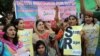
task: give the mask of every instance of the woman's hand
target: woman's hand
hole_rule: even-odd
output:
[[[59,11],[59,9],[57,5],[54,9],[55,11]]]

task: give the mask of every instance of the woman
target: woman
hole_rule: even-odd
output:
[[[57,5],[54,9],[56,13],[55,16],[55,18],[54,18],[56,22],[56,24],[52,26],[56,26],[52,28],[53,30],[53,32],[54,30],[56,35],[55,38],[58,42],[60,50],[61,56],[63,56],[63,52],[62,47],[60,47],[61,42],[64,32],[65,31],[68,26],[69,28],[68,18],[65,18],[63,21],[59,19],[58,12],[59,14],[59,9]]]
[[[14,23],[15,27],[19,30],[23,30],[24,28],[24,20],[20,18],[16,19],[15,19]]]
[[[60,28],[56,36],[56,38],[58,41],[62,38],[63,34],[67,27],[69,27],[69,25],[68,18],[65,18],[64,21],[59,27]]]
[[[35,50],[36,48],[35,53],[36,51],[35,56],[50,56],[50,55],[44,42],[40,40],[36,42]]]
[[[36,43],[37,40],[45,40],[46,41],[48,38],[50,34],[50,33],[53,33],[48,30],[45,28],[45,25],[44,22],[42,20],[38,20],[36,21],[35,26],[34,26],[35,28],[34,29],[35,30],[35,33],[33,35],[35,35],[33,36],[33,40],[35,40],[34,43]],[[53,32],[54,33],[54,32]],[[36,38],[36,39],[35,39]],[[48,42],[47,43],[48,43]]]
[[[69,27],[72,27],[72,26],[78,26],[78,20],[77,17],[73,15],[70,15],[68,19],[69,27],[68,28],[66,28],[66,31]],[[87,52],[85,51],[85,42],[84,41],[85,41],[85,38],[84,38],[84,32],[82,30],[79,33],[81,35],[81,38],[80,39],[81,39],[81,44],[83,45],[81,47],[82,47],[82,54],[80,56],[82,55],[83,56],[85,55],[85,52]],[[66,55],[66,56],[75,56],[75,55],[72,54],[72,55]],[[64,40],[62,39],[62,42],[61,43],[63,43]],[[61,44],[61,47],[63,47],[62,44]],[[76,56],[77,56],[77,55]]]
[[[56,33],[56,38],[58,41],[61,54],[63,56],[63,48],[59,45],[61,45],[62,37],[63,39],[64,32],[69,26],[68,22],[68,18],[65,18],[64,21],[59,28],[60,28],[57,34]]]
[[[52,40],[50,42],[52,47],[54,47],[56,49],[58,56],[62,56],[61,55],[58,44],[58,40],[60,40],[61,36],[62,38],[63,32],[61,28],[60,30],[57,35],[56,35],[54,31],[52,30],[50,21],[45,21],[45,25],[47,30],[49,30],[50,33],[51,31],[50,38],[51,36],[50,40]],[[67,27],[67,23],[66,20],[65,20],[63,25],[65,25],[63,26]],[[62,25],[62,29],[63,27]],[[53,38],[52,39],[52,37],[53,37]]]
[[[87,44],[87,50],[86,48],[87,52],[87,56],[95,56],[95,54],[98,42],[99,32],[99,24],[96,24],[96,23],[93,17],[89,16],[90,15],[85,15],[85,17],[83,21],[83,24],[82,24],[84,32],[85,32],[87,41],[88,41]]]
[[[27,56],[32,55],[33,55],[34,51],[33,53],[33,50],[31,50],[32,47],[33,49],[32,42],[32,34],[33,32],[32,31],[34,30],[30,29],[25,29],[24,26],[24,20],[20,18],[19,18],[14,21],[14,25],[15,25],[18,31],[17,33],[19,37],[19,40],[23,43],[23,47],[27,50],[29,50],[25,52]],[[30,47],[31,47],[31,48],[30,48]]]
[[[2,41],[4,45],[4,49],[3,56],[12,56],[17,53],[17,50],[22,47],[22,43],[18,41],[17,33],[16,29],[13,25],[9,24],[10,25],[5,26],[3,30],[4,32],[4,33],[1,39],[0,38],[1,43]]]
[[[46,29],[45,30],[45,25],[43,21],[39,20],[37,20],[34,27],[36,28],[34,28],[35,32],[33,35],[33,42],[35,45],[37,41],[40,40],[45,41],[43,42],[47,45],[45,46],[48,46],[49,49],[52,50],[51,53],[53,50],[55,55],[55,50],[54,49],[50,47],[50,40],[51,40],[55,37],[53,35],[54,33],[53,32]],[[53,34],[52,35],[52,33],[53,33]]]
[[[56,34],[56,38],[58,41],[62,38],[64,31],[68,26],[69,28],[68,18],[63,19],[65,20],[60,20],[59,17],[58,12],[59,14],[59,9],[57,5],[54,9],[56,13],[55,16],[55,18],[54,18],[56,22],[55,28],[52,29],[54,30]]]
[[[76,16],[72,15],[70,15],[68,21],[69,19],[69,25],[72,26],[78,26],[78,18]]]

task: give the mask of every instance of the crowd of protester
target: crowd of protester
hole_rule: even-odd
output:
[[[66,30],[67,29],[72,26],[81,26],[82,28],[81,32],[80,30],[81,40],[81,44],[82,54],[79,56],[94,56],[98,55],[95,53],[97,52],[99,56],[100,48],[100,35],[99,37],[100,33],[100,13],[99,9],[93,12],[89,11],[86,10],[84,4],[84,0],[80,0],[81,6],[81,14],[82,12],[84,16],[82,20],[81,24],[79,24],[79,20],[75,15],[71,15],[63,20],[60,20],[58,15],[59,11],[59,7],[57,5],[54,9],[56,13],[55,16],[54,20],[56,23],[56,24],[52,26],[50,21],[44,21],[38,18],[36,19],[38,20],[34,21],[33,35],[32,39],[32,43],[34,47],[33,48],[34,52],[34,56],[64,56],[63,54],[63,50],[64,50],[62,45],[64,33]],[[19,40],[18,34],[18,30],[23,30],[25,29],[24,25],[25,27],[24,20],[21,18],[15,19],[15,16],[13,12],[8,12],[8,14],[6,16],[1,19],[0,20],[0,56],[19,56],[19,54],[21,54],[16,52],[20,51],[24,52],[28,50],[24,48],[21,48],[23,47],[23,43]],[[66,55],[69,56],[76,56],[74,55]],[[3,48],[3,52],[2,50]]]

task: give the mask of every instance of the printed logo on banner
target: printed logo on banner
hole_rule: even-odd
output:
[[[71,27],[70,27],[67,29],[66,30],[64,33],[63,40],[64,41],[63,44],[64,51],[64,55],[81,55],[81,37],[80,32],[82,28],[81,26],[73,26]]]

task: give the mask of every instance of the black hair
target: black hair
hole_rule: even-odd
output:
[[[21,18],[16,19],[14,21],[14,25],[17,26],[18,26],[20,20],[24,20]]]
[[[41,40],[37,41],[35,46],[36,54],[39,54],[38,51],[40,45],[43,45],[45,47],[45,51],[46,51],[46,47],[45,43]]]
[[[89,15],[84,15],[84,18],[82,22],[85,26],[86,22],[85,21],[85,16],[88,16],[93,18],[93,19],[92,23],[95,24],[95,21],[93,17]]]
[[[21,18],[17,18],[19,19],[15,19],[13,23],[17,30],[18,32],[18,28],[15,26],[18,26],[20,20],[24,20]]]
[[[37,20],[36,23],[36,29],[39,22],[43,22],[43,23],[45,22],[41,20]]]
[[[78,25],[78,18],[74,15],[70,15],[68,19],[70,19],[70,17],[74,17],[75,20],[76,18],[77,24],[75,25]]]
[[[4,33],[5,31],[5,34],[3,36],[4,39],[9,41],[8,37],[6,33],[7,33],[7,29],[11,26],[15,27],[15,30],[16,28],[13,24],[9,24],[5,26],[3,30]],[[16,32],[14,39],[13,37],[13,44],[16,45],[18,44],[18,40],[17,31],[17,29]]]
[[[68,17],[64,19],[64,22],[68,22]]]

